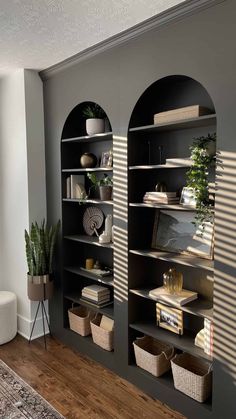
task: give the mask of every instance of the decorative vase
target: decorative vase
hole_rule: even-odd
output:
[[[104,185],[106,186],[99,186],[100,199],[103,201],[108,201],[112,199],[112,188],[113,190],[112,186]]]
[[[47,300],[51,298],[53,294],[53,289],[54,285],[53,280],[50,280],[50,276],[48,275],[34,276],[27,274],[28,280],[28,298],[32,301],[42,301]]]
[[[80,158],[80,163],[82,168],[92,168],[96,167],[97,163],[97,158],[93,153],[85,152]]]
[[[172,294],[176,294],[182,291],[183,283],[183,275],[181,272],[177,272],[175,268],[172,268],[163,274],[163,283],[164,287],[168,293]]]
[[[104,133],[105,129],[105,123],[104,119],[94,118],[88,118],[86,121],[86,131],[88,135],[92,135],[102,133]]]
[[[167,190],[166,184],[163,182],[158,182],[155,186],[155,191],[158,192],[166,192]]]

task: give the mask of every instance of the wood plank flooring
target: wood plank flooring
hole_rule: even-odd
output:
[[[42,338],[35,340],[29,345],[27,341],[18,335],[13,341],[5,345],[0,346],[0,358],[22,378],[28,383],[61,413],[68,419],[165,419],[184,419],[182,415],[173,411],[158,401],[154,400],[146,395],[134,386],[102,366],[70,349],[54,339],[47,337],[48,351],[44,350]]]

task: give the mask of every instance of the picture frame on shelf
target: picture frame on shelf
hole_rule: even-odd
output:
[[[183,211],[157,210],[155,214],[151,248],[161,250],[168,252],[183,254],[188,254],[207,259],[213,259],[213,243],[214,229],[212,223],[205,223],[205,228],[202,230],[194,224],[195,220],[195,211]]]
[[[183,187],[181,194],[180,201],[180,205],[186,206],[194,208],[196,208],[196,199],[195,195],[194,190],[193,188]]]
[[[108,168],[113,166],[113,153],[110,149],[109,151],[106,151],[102,152],[101,158],[100,167]]]
[[[165,305],[160,303],[156,303],[156,313],[157,325],[162,328],[166,329],[174,333],[181,335],[183,335],[183,313],[181,310],[171,307]]]

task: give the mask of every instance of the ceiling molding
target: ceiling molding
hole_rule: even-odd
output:
[[[227,0],[188,0],[146,20],[122,32],[92,46],[65,60],[39,72],[40,77],[44,81],[50,78],[59,72],[78,63],[94,56],[111,48],[118,46],[138,37],[139,36],[144,33],[170,23],[177,21],[223,2]]]

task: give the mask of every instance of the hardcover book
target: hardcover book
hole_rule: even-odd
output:
[[[183,290],[177,294],[171,294],[166,291],[164,287],[159,287],[149,291],[149,296],[158,300],[165,302],[169,304],[173,304],[177,306],[182,306],[198,298],[198,294],[195,292],[187,290]]]

